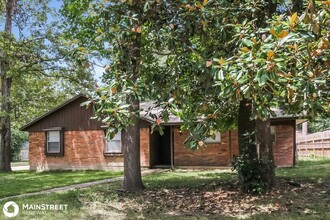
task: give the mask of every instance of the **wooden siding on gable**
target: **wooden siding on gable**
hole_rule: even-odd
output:
[[[25,128],[23,130],[30,132],[38,132],[48,128],[57,127],[62,127],[64,130],[69,131],[95,130],[100,130],[103,124],[95,119],[90,119],[93,115],[93,110],[90,106],[87,110],[85,106],[81,106],[81,102],[82,103],[88,100],[82,96],[65,105],[48,115],[33,123]]]

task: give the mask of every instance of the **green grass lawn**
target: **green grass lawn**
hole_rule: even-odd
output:
[[[311,180],[326,179],[330,177],[330,159],[320,159],[316,160],[306,160],[298,161],[296,167],[292,168],[283,168],[277,169],[277,176],[278,176],[294,180],[302,180],[306,179]]]
[[[13,200],[21,206],[25,204],[68,204],[68,210],[62,211],[27,212],[22,209],[17,219],[28,219],[32,217],[36,219],[136,219],[243,219],[330,219],[330,159],[321,161],[300,161],[296,168],[283,168],[277,169],[277,185],[272,192],[264,195],[248,195],[241,192],[238,187],[236,174],[229,170],[177,170],[154,174],[142,177],[146,188],[143,192],[130,194],[120,190],[121,181],[66,192],[54,193],[44,196],[31,196]]]
[[[43,172],[21,171],[14,171],[16,172],[4,173],[0,173],[0,198],[14,195],[18,195],[30,192],[34,192],[73,184],[81,183],[98,180],[110,178],[122,175],[122,172],[118,171],[51,171]]]

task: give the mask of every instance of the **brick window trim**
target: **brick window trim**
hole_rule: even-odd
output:
[[[64,155],[64,129],[61,127],[55,127],[51,128],[43,129],[44,133],[45,131],[44,140],[44,152],[46,156],[63,157]],[[60,152],[56,153],[49,153],[47,147],[48,142],[47,140],[47,136],[49,131],[59,131],[60,133]]]
[[[107,157],[121,157],[125,155],[122,153],[116,153],[104,152],[104,156]]]

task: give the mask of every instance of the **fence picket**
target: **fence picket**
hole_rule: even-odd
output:
[[[326,131],[305,135],[297,135],[296,145],[297,147],[297,154],[299,158],[304,157],[330,157],[330,130],[326,130]]]

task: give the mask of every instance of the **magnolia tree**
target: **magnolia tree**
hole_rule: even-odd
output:
[[[253,13],[241,12],[248,17],[244,20],[236,15],[233,19],[229,16],[222,20],[220,27],[233,35],[215,42],[230,48],[236,45],[232,52],[228,54],[224,53],[214,56],[218,51],[214,47],[213,59],[205,59],[202,54],[214,39],[210,36],[205,43],[198,44],[190,55],[190,59],[205,64],[204,69],[211,68],[210,72],[205,71],[204,74],[210,73],[215,81],[207,80],[212,85],[212,89],[207,92],[204,99],[199,97],[207,87],[201,72],[192,70],[186,72],[191,73],[189,80],[184,81],[180,76],[177,85],[189,91],[180,97],[175,93],[175,103],[181,107],[179,113],[185,121],[184,125],[192,131],[192,135],[187,139],[187,145],[193,148],[205,147],[203,140],[206,136],[214,134],[213,129],[222,127],[216,119],[223,117],[231,118],[218,103],[224,103],[232,112],[237,106],[238,119],[237,123],[238,127],[240,155],[233,166],[238,170],[240,181],[244,190],[251,192],[263,192],[269,190],[275,183],[274,163],[270,131],[270,118],[274,113],[271,108],[274,107],[281,108],[285,113],[294,115],[303,114],[313,117],[317,114],[329,112],[329,2],[324,2],[316,5],[311,1],[306,10],[299,13],[289,13],[270,17],[275,11],[276,7],[269,2],[255,1],[260,3]],[[201,17],[205,19],[207,14],[212,15],[216,12],[208,8],[213,4],[209,3],[204,6]],[[203,19],[208,34],[212,36],[214,26]],[[199,77],[202,82],[197,88],[192,76]],[[191,123],[198,118],[204,118],[204,123]],[[196,41],[196,35],[190,39],[190,43]],[[186,11],[186,17],[192,14],[191,10]],[[249,5],[253,0],[241,4]],[[197,38],[202,43],[203,38]],[[208,95],[214,98],[209,100]],[[227,51],[222,47],[222,52]],[[260,17],[255,15],[264,15]],[[221,9],[217,8],[217,12]]]
[[[226,60],[216,58],[214,68],[218,70],[215,75],[216,85],[222,88],[220,96],[240,102],[240,110],[249,107],[251,111],[249,117],[259,120],[268,122],[265,126],[258,127],[258,123],[255,131],[257,138],[254,144],[249,137],[248,144],[240,145],[240,155],[235,166],[239,171],[243,185],[248,190],[263,190],[273,183],[270,175],[273,165],[270,140],[267,145],[261,145],[258,151],[255,145],[267,137],[267,130],[269,130],[269,119],[275,113],[270,109],[274,107],[281,108],[286,114],[302,114],[313,117],[329,109],[329,91],[330,63],[329,24],[330,20],[328,2],[324,2],[317,9],[315,5],[309,5],[305,12],[300,14],[296,13],[289,15],[278,15],[269,20],[267,27],[253,31],[253,22],[246,22],[237,26],[238,33],[237,40],[240,44],[239,51],[232,57]],[[251,170],[258,171],[254,175]],[[240,129],[240,121],[238,125]]]
[[[236,167],[239,171],[244,189],[248,191],[262,191],[272,186],[274,174],[270,140],[261,140],[260,136],[269,137],[269,118],[272,112],[269,108],[284,105],[287,113],[298,113],[305,109],[309,111],[317,106],[322,107],[327,97],[325,68],[319,65],[321,73],[307,78],[313,86],[305,91],[300,75],[310,67],[306,63],[311,55],[311,48],[317,47],[322,36],[326,37],[327,25],[327,9],[315,10],[310,14],[306,13],[312,20],[303,22],[303,15],[293,14],[287,23],[288,16],[284,15],[265,23],[276,8],[273,3],[262,1],[178,1],[155,0],[145,1],[82,1],[78,4],[74,1],[66,0],[62,11],[67,19],[67,24],[70,28],[67,35],[77,52],[88,60],[100,58],[108,61],[103,76],[103,86],[97,89],[95,95],[89,103],[95,107],[97,117],[109,126],[108,136],[113,137],[119,130],[123,131],[124,162],[125,168],[124,189],[131,191],[141,190],[143,186],[140,173],[139,128],[140,100],[153,99],[164,109],[160,115],[154,115],[155,121],[154,128],[162,131],[161,122],[167,120],[170,113],[180,116],[183,121],[182,129],[187,129],[191,134],[185,142],[188,147],[194,149],[206,147],[204,141],[206,137],[214,135],[215,130],[225,130],[238,124],[240,136],[240,155]],[[319,34],[315,34],[311,28],[315,26],[314,17],[318,17]],[[252,134],[256,129],[255,118],[257,122],[256,140]],[[256,146],[257,141],[262,150],[257,153]],[[309,94],[318,96],[311,100],[307,98]],[[297,104],[302,100],[308,104],[303,105]],[[315,60],[314,65],[323,61]]]
[[[191,136],[186,142],[189,147],[196,149],[200,146],[195,144],[195,140],[199,140],[200,145],[205,146],[201,140],[205,137],[213,134],[221,127],[229,127],[234,124],[236,104],[232,104],[218,98],[220,89],[213,87],[214,81],[211,71],[210,65],[205,65],[206,61],[211,59],[217,50],[219,55],[230,54],[233,44],[223,45],[224,39],[228,40],[234,30],[230,25],[223,25],[222,20],[229,16],[237,19],[242,11],[248,13],[249,8],[237,10],[230,2],[224,1],[222,5],[216,1],[154,1],[136,1],[108,1],[98,2],[82,1],[78,4],[74,1],[65,1],[62,11],[67,19],[67,24],[70,28],[67,34],[77,52],[88,60],[100,58],[104,60],[108,60],[103,77],[104,85],[96,90],[96,95],[91,101],[96,108],[97,117],[109,125],[108,134],[111,138],[121,129],[123,134],[124,163],[125,167],[124,189],[131,191],[139,190],[143,188],[140,175],[139,126],[138,121],[140,109],[139,100],[154,100],[164,109],[160,115],[154,115],[155,123],[152,127],[162,132],[161,122],[166,121],[171,112],[181,117],[185,122],[185,128],[191,130]],[[203,110],[209,120],[208,127],[205,123],[197,124],[201,115],[199,109]]]

